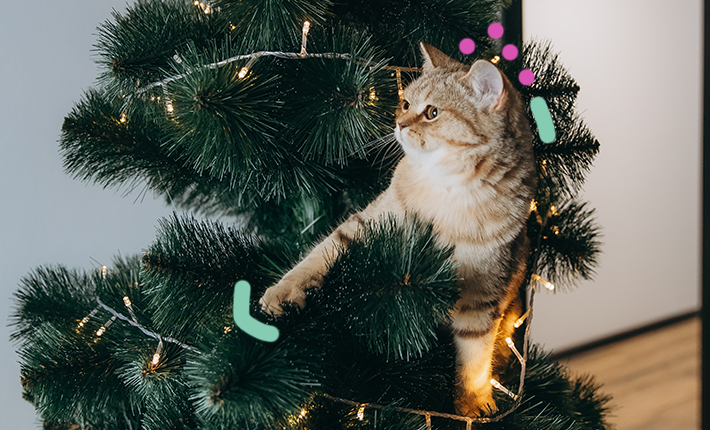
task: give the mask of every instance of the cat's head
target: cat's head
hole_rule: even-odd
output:
[[[484,60],[478,60],[470,66],[459,63],[432,46],[421,43],[424,60],[422,75],[405,88],[402,100],[397,110],[395,136],[409,156],[424,164],[438,163],[442,157],[456,157],[460,159],[466,155],[475,154],[505,153],[516,149],[522,139],[531,142],[529,124],[519,95],[507,78],[494,64]]]

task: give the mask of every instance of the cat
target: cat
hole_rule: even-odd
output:
[[[404,89],[402,100],[397,110],[394,134],[405,154],[396,167],[389,187],[362,211],[351,215],[276,284],[267,289],[260,302],[266,312],[277,315],[282,312],[281,302],[290,302],[305,307],[305,289],[319,286],[335,253],[347,246],[363,223],[388,213],[404,218],[405,211],[433,224],[441,245],[453,245],[461,293],[460,298],[451,314],[451,325],[457,350],[457,413],[468,416],[475,416],[496,411],[491,382],[494,356],[506,358],[511,353],[503,340],[512,333],[514,323],[521,311],[519,288],[526,276],[526,262],[529,251],[526,224],[536,187],[537,176],[532,145],[532,135],[521,96],[493,63],[480,59],[469,66],[459,63],[432,46],[420,43],[424,61],[421,75]]]

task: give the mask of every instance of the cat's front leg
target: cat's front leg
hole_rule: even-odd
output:
[[[321,287],[324,275],[328,272],[329,261],[333,261],[341,251],[347,247],[352,240],[357,230],[364,221],[363,216],[359,213],[351,216],[330,235],[313,249],[306,257],[283,277],[278,283],[267,289],[260,301],[263,311],[277,317],[283,313],[282,303],[290,302],[304,309],[306,303],[306,290]]]

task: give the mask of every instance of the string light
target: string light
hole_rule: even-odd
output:
[[[77,329],[82,328],[85,324],[89,322],[90,318],[91,318],[96,315],[97,311],[98,313],[99,308],[98,307],[94,309],[86,316],[79,322]]]
[[[536,200],[533,199],[531,202],[530,207],[530,211],[531,213],[537,210],[537,204]]]
[[[101,337],[115,320],[116,320],[116,316],[112,316],[110,320],[109,320],[97,330],[96,335],[96,336]]]
[[[106,279],[107,273],[107,266],[103,265],[101,269],[102,278],[105,279]]]
[[[361,422],[364,418],[364,414],[366,405],[362,404],[359,408],[357,414],[358,421],[359,419]]]
[[[532,278],[533,280],[538,282],[544,286],[546,288],[551,291],[555,290],[555,286],[551,283],[543,279],[538,275],[533,273]]]
[[[377,98],[375,88],[373,87],[370,88],[370,93],[369,98],[370,102],[374,102],[376,99]]]
[[[515,400],[517,400],[519,396],[515,394],[510,391],[501,384],[496,380],[491,378],[490,382],[495,388],[503,392]]]
[[[310,27],[310,23],[309,21],[305,21],[303,25],[302,32],[302,42],[300,54],[301,56],[305,56],[307,54],[306,49],[307,41],[307,37]]]
[[[300,413],[298,419],[304,419],[307,413],[307,410],[304,408],[302,408]]]
[[[532,309],[527,309],[525,313],[520,317],[518,319],[514,324],[515,329],[516,328],[519,328],[523,323],[525,321],[531,310]]]
[[[152,367],[156,367],[158,364],[160,360],[163,347],[163,343],[162,339],[160,339],[157,347],[152,359],[151,363]]]
[[[247,67],[243,67],[238,74],[239,79],[240,78],[244,78],[248,72],[248,68]]]
[[[491,63],[496,64],[500,61],[500,57],[496,55],[497,56],[495,56],[491,59]]]
[[[121,115],[120,120],[121,123],[125,123],[127,121],[127,117],[125,112],[124,111]]]

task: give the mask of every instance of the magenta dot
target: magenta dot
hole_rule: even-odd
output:
[[[462,53],[468,55],[475,51],[475,43],[472,39],[468,38],[462,39],[459,45],[459,48]]]
[[[503,26],[499,23],[492,23],[488,28],[488,33],[491,38],[496,39],[501,38],[504,32]]]
[[[532,84],[535,78],[534,74],[531,70],[527,69],[523,69],[519,74],[519,79],[520,83],[527,86]]]
[[[514,60],[518,55],[518,51],[517,47],[511,44],[507,44],[502,50],[502,53],[503,57],[507,60]]]

